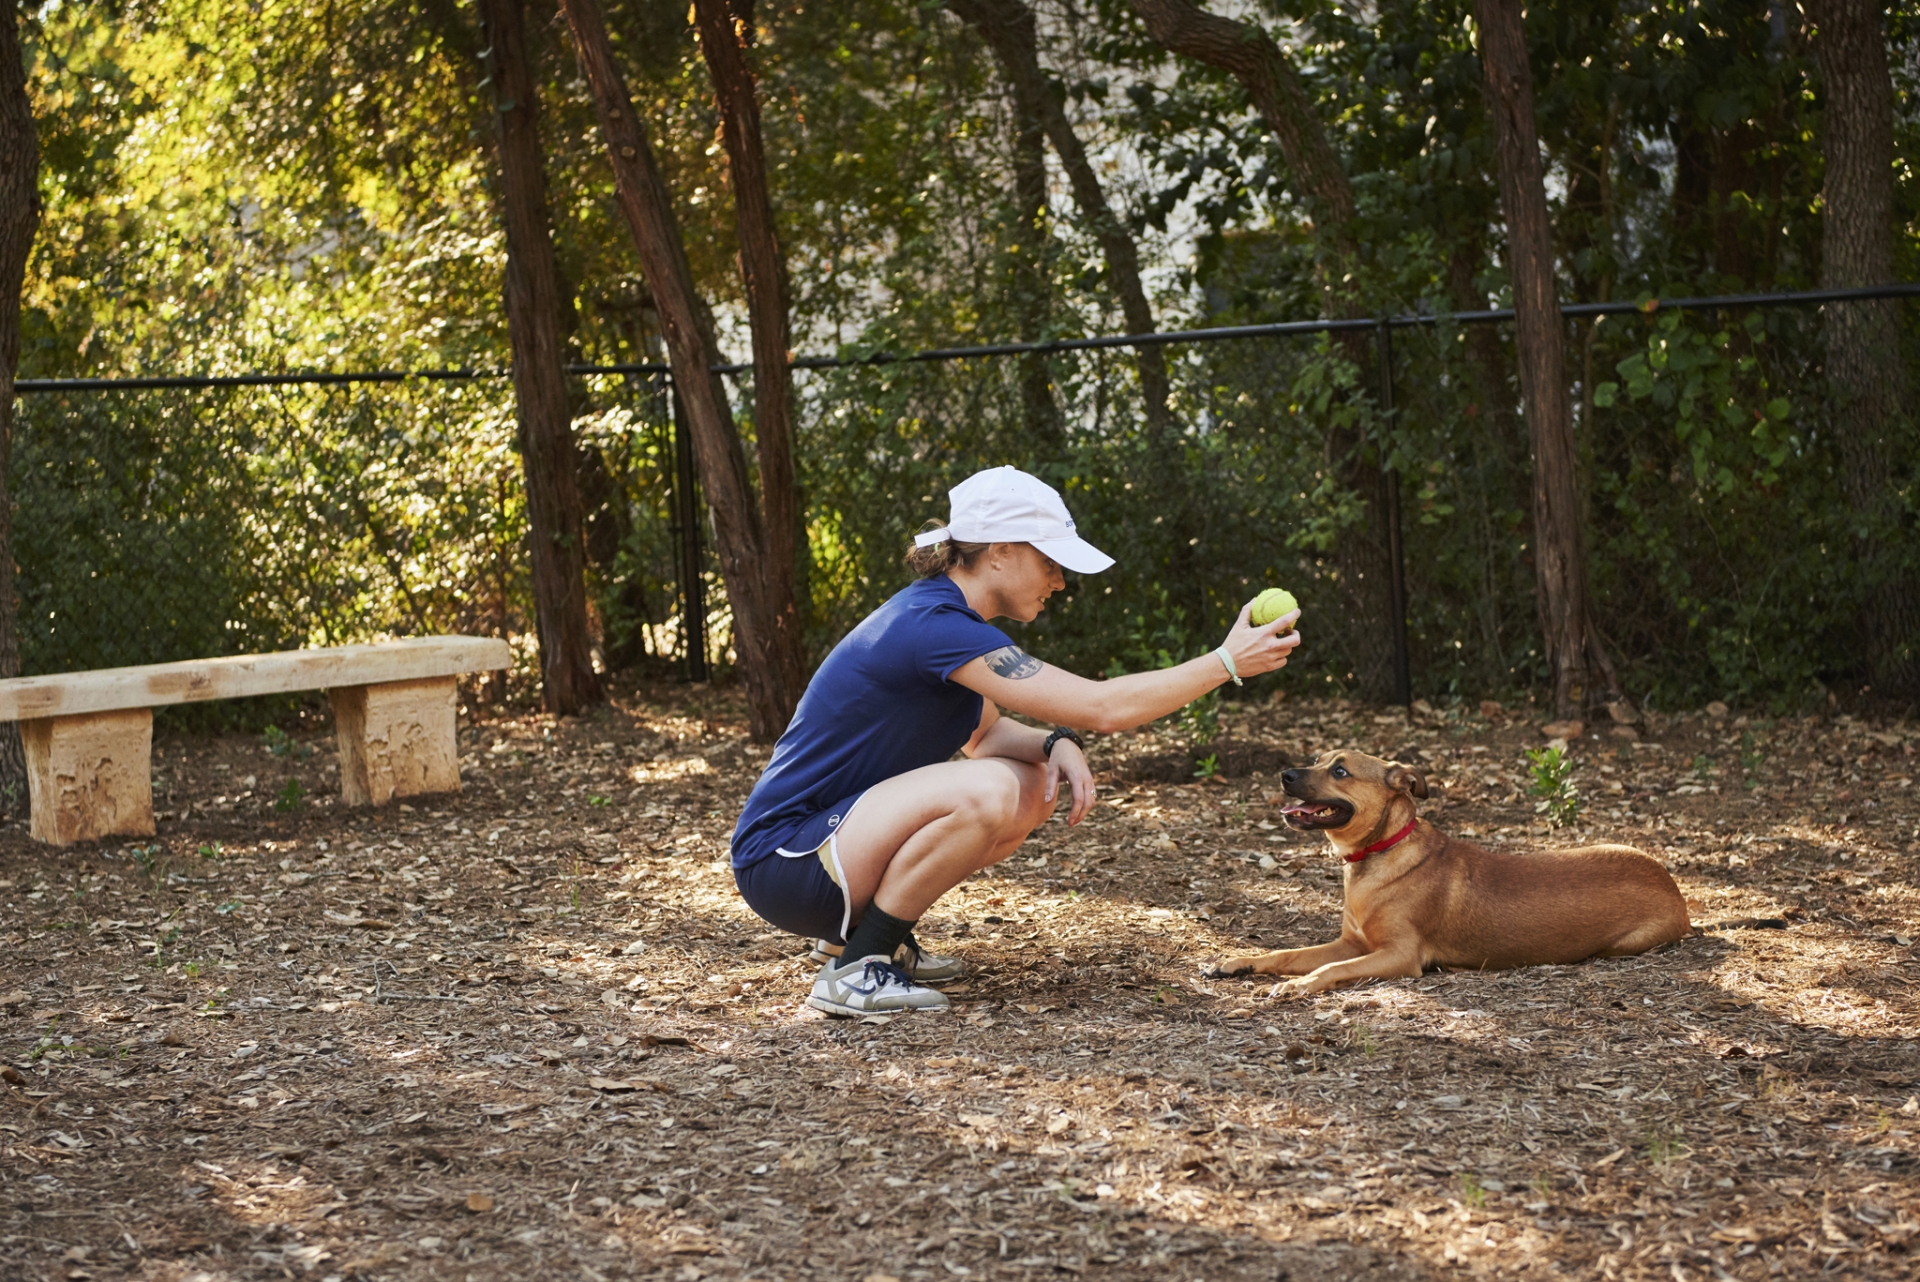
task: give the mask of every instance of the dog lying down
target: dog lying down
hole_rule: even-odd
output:
[[[1637,954],[1691,933],[1687,904],[1665,868],[1641,850],[1616,844],[1521,855],[1499,853],[1448,837],[1416,815],[1415,799],[1429,795],[1419,771],[1349,750],[1324,754],[1311,768],[1284,771],[1283,788],[1294,801],[1282,811],[1290,827],[1322,831],[1346,863],[1341,937],[1333,943],[1229,959],[1210,973],[1217,978],[1251,973],[1300,976],[1274,987],[1275,997],[1303,996],[1362,979],[1418,976],[1428,968],[1499,969]]]

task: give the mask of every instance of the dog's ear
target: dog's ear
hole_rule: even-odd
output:
[[[1385,781],[1388,787],[1394,790],[1407,792],[1415,798],[1426,799],[1429,793],[1423,773],[1416,769],[1400,763],[1393,763],[1388,770]]]

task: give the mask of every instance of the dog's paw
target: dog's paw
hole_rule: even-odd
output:
[[[1269,997],[1276,1001],[1287,1001],[1301,999],[1312,995],[1316,991],[1305,978],[1295,978],[1278,983],[1270,990]]]
[[[1217,979],[1246,976],[1255,972],[1260,959],[1257,955],[1227,959],[1211,966],[1206,973],[1207,978]]]

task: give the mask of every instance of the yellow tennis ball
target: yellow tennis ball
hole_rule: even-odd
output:
[[[1255,598],[1251,606],[1250,621],[1257,626],[1263,626],[1298,608],[1298,603],[1291,593],[1283,589],[1273,588],[1264,591]]]

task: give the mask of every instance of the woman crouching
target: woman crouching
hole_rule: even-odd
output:
[[[1256,628],[1244,607],[1222,647],[1175,667],[1096,682],[1044,663],[1016,646],[990,619],[1034,620],[1064,583],[1063,570],[1098,574],[1114,561],[1080,538],[1057,491],[1011,466],[979,472],[950,490],[951,521],[919,535],[907,561],[919,577],[854,628],[822,662],[749,799],[733,834],[731,858],[739,891],[752,910],[777,927],[816,938],[815,958],[822,963],[807,1004],[840,1016],[947,1007],[949,1000],[929,986],[959,977],[959,961],[921,951],[912,926],[949,888],[1011,854],[1053,811],[1063,781],[1072,793],[1070,823],[1077,824],[1093,804],[1094,790],[1078,730],[1117,732],[1166,716],[1227,682],[1281,668],[1299,639],[1293,613]],[[1001,708],[1058,726],[1049,732],[1002,717]]]

